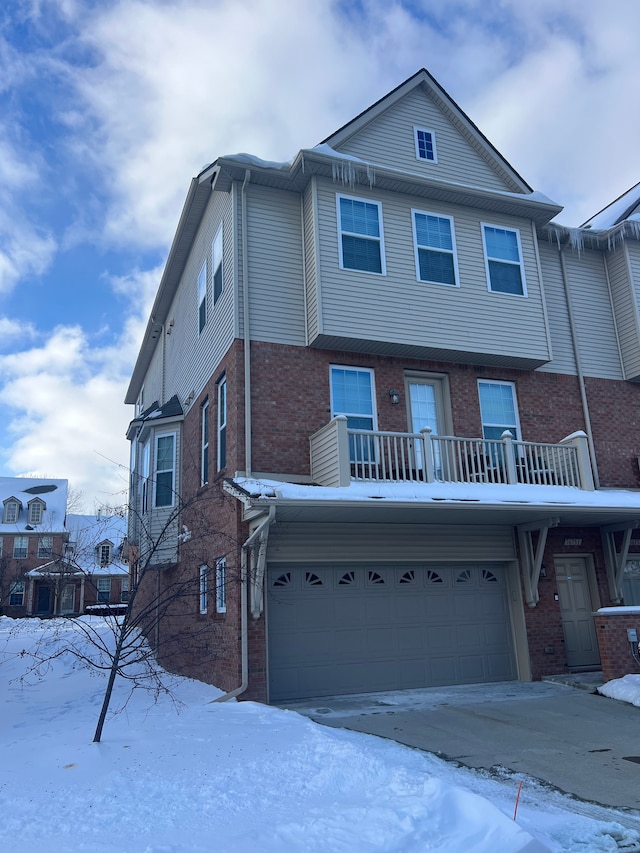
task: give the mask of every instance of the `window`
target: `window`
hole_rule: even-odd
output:
[[[149,508],[149,493],[150,459],[150,443],[148,442],[142,447],[142,468],[141,472],[142,484],[141,510],[142,514],[147,513]]]
[[[201,565],[199,571],[199,610],[200,614],[207,614],[207,581],[208,565]]]
[[[209,456],[209,445],[208,426],[209,404],[207,399],[201,407],[201,485],[208,484]]]
[[[98,547],[98,560],[100,565],[103,566],[108,565],[111,561],[111,552],[112,548],[110,543],[101,543]]]
[[[135,408],[135,412],[136,416],[140,415],[144,410],[144,386],[142,386],[136,401]]]
[[[0,557],[2,557],[3,549],[3,540],[1,536],[0,538]]]
[[[227,393],[226,378],[222,378],[218,384],[218,430],[217,463],[218,471],[226,467],[226,435],[227,413]]]
[[[521,258],[520,238],[517,230],[504,228],[483,224],[482,226],[488,284],[491,291],[517,295],[526,295],[524,269]]]
[[[53,536],[40,536],[38,542],[38,547],[37,556],[40,558],[51,558],[53,553]]]
[[[97,578],[97,603],[102,604],[108,604],[110,600],[111,584],[111,578]]]
[[[199,316],[199,332],[201,333],[207,321],[207,315],[206,294],[207,288],[206,261],[202,266],[198,278],[198,294]]]
[[[130,580],[128,576],[121,578],[121,603],[128,603],[129,599]]]
[[[386,274],[383,242],[382,237],[382,216],[381,203],[337,195],[339,232],[339,256],[341,268],[381,274]]]
[[[502,434],[506,430],[511,431],[514,439],[520,439],[520,432],[514,383],[488,380],[479,380],[478,385],[484,439],[500,439]]]
[[[8,524],[12,524],[17,522],[19,513],[19,504],[17,500],[7,500],[4,505],[3,523]]]
[[[28,553],[28,537],[24,536],[14,536],[13,551],[13,557],[16,559],[22,559],[27,557]]]
[[[43,502],[39,500],[35,500],[29,503],[29,513],[28,511],[29,524],[34,525],[38,525],[42,523],[43,513],[45,506]]]
[[[640,560],[636,558],[627,560],[624,568],[623,581],[623,594],[625,606],[636,606],[640,605]]]
[[[25,581],[14,581],[10,583],[10,595],[9,602],[10,606],[23,606],[24,602],[25,585]]]
[[[458,276],[453,219],[450,217],[412,210],[417,276],[418,280],[456,286],[458,282]]]
[[[422,128],[414,127],[414,136],[416,155],[416,159],[433,162],[437,162],[437,153],[436,148],[435,135],[432,131]]]
[[[223,232],[221,224],[217,232],[212,245],[213,289],[213,304],[215,305],[223,290]]]
[[[373,382],[373,370],[331,366],[331,400],[332,416],[346,415],[348,428],[356,430],[375,430]],[[373,460],[373,448],[369,439],[353,435],[349,437],[351,462]]]
[[[221,558],[217,560],[216,567],[216,611],[219,613],[226,613],[226,558]]]
[[[156,465],[155,486],[155,507],[161,507],[173,506],[174,494],[175,435],[174,434],[156,436],[156,448],[155,461]]]

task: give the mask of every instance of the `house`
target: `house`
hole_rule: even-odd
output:
[[[2,502],[2,514],[0,526],[0,603],[4,614],[13,617],[51,612],[52,604],[51,589],[49,584],[29,583],[29,572],[37,566],[63,552],[66,535],[65,525],[68,485],[67,481],[38,478],[22,478],[0,477],[0,498]]]
[[[274,702],[301,697],[515,679],[526,679],[601,666],[594,611],[612,604],[637,603],[640,556],[640,313],[640,188],[636,187],[579,228],[554,223],[562,207],[528,185],[426,70],[421,70],[315,147],[301,151],[288,163],[268,163],[248,154],[220,157],[192,180],[126,396],[135,409],[128,433],[132,448],[130,540],[142,602],[148,607],[157,591],[176,582],[191,583],[190,597],[162,619],[153,639],[160,659],[177,625],[214,626],[221,646],[187,653],[171,666],[245,698]]]
[[[66,522],[66,534],[63,551],[53,559],[35,567],[28,572],[28,582],[37,590],[45,586],[52,590],[50,612],[37,615],[70,615],[116,613],[126,610],[129,597],[129,570],[125,552],[127,521],[125,516],[68,514]]]

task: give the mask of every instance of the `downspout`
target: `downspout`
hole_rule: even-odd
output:
[[[242,269],[243,318],[244,354],[244,385],[245,431],[245,477],[251,477],[252,460],[251,455],[251,377],[250,354],[250,329],[249,306],[248,264],[247,215],[246,188],[252,172],[247,168],[241,190],[242,244]]]
[[[559,246],[559,254],[561,271],[573,348],[585,424],[591,460],[595,488],[599,490],[600,484],[593,438],[584,375],[582,370],[575,325],[571,303],[563,248]]]
[[[248,626],[249,572],[250,550],[256,540],[260,539],[260,549],[259,558],[266,559],[266,547],[263,548],[263,535],[267,533],[269,528],[275,519],[275,507],[270,507],[268,515],[249,537],[242,546],[241,559],[241,684],[233,690],[217,698],[212,702],[225,702],[245,692],[248,686]]]

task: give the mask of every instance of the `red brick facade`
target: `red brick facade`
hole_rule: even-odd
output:
[[[601,656],[603,678],[605,682],[631,673],[640,674],[640,666],[632,653],[632,647],[627,634],[627,629],[635,629],[640,638],[640,612],[626,614],[622,613],[605,615],[599,614],[595,617],[596,628]],[[637,643],[634,648],[637,658],[638,654]]]

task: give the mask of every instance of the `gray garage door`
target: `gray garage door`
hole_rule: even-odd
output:
[[[465,565],[398,565],[392,566],[283,564],[269,567],[267,614],[268,618],[270,701],[286,699],[457,684],[510,680],[516,677],[511,635],[504,565],[498,564]]]

